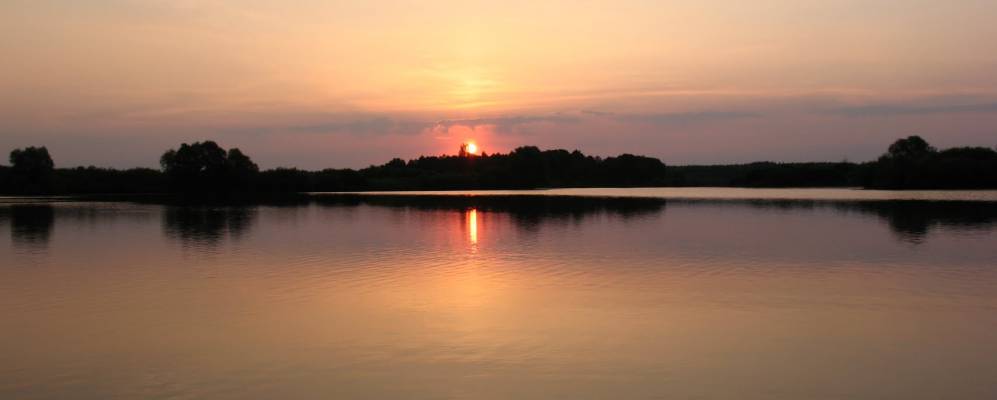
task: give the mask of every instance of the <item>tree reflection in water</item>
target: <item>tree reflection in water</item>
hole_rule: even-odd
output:
[[[802,200],[671,200],[651,198],[587,197],[515,195],[504,196],[420,195],[347,195],[323,195],[314,198],[314,202],[326,206],[352,206],[363,205],[430,210],[452,210],[464,213],[466,219],[480,212],[509,214],[519,229],[529,232],[536,230],[541,223],[553,221],[578,221],[588,216],[607,213],[625,220],[663,212],[667,203],[689,206],[725,204],[763,209],[807,210],[830,209],[844,214],[855,213],[874,216],[888,225],[900,240],[920,244],[932,229],[940,228],[964,231],[992,229],[997,220],[997,203],[972,201],[824,201]]]
[[[238,240],[249,231],[255,222],[258,211],[256,206],[166,206],[163,212],[163,230],[167,236],[180,241],[184,246],[205,247],[216,247],[225,239]]]
[[[28,248],[43,248],[47,246],[51,238],[55,223],[55,210],[53,206],[48,204],[30,204],[26,205],[13,205],[5,209],[9,213],[11,236],[14,246]]]
[[[226,240],[238,240],[254,227],[260,207],[300,207],[312,205],[323,207],[347,207],[368,206],[425,210],[450,210],[460,213],[472,243],[479,239],[481,216],[489,214],[508,214],[518,229],[526,233],[534,232],[544,223],[576,223],[591,216],[608,215],[625,220],[663,213],[668,203],[695,207],[722,204],[763,209],[780,209],[796,211],[828,209],[839,213],[869,215],[885,223],[901,241],[920,244],[935,229],[948,229],[960,231],[984,231],[992,229],[997,222],[997,203],[964,201],[824,201],[802,200],[673,200],[650,198],[543,196],[537,195],[483,196],[371,195],[341,194],[333,195],[300,196],[281,201],[232,205],[163,204],[162,229],[167,236],[187,246],[214,247]],[[0,207],[0,219],[9,222],[12,241],[15,245],[25,247],[43,247],[48,245],[58,218],[79,218],[79,207],[73,207],[74,213],[48,204],[18,204]]]

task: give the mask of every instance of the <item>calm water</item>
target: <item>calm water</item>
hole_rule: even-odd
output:
[[[994,192],[930,192],[928,198],[971,201],[843,201],[839,191],[731,191],[694,189],[667,199],[625,199],[513,196],[320,196],[310,200],[243,206],[179,206],[154,203],[0,199],[0,395],[2,399],[76,399],[197,398],[223,399],[436,398],[501,399],[519,398],[834,399],[997,399],[997,203],[984,201]],[[645,194],[647,189],[606,191],[611,195]],[[894,198],[887,192],[875,192],[855,195]]]

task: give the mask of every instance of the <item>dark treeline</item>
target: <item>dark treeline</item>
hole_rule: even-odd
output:
[[[835,163],[782,163],[762,162],[738,165],[692,166],[669,167],[669,184],[673,186],[788,187],[859,187],[881,189],[974,189],[997,188],[997,150],[983,147],[961,147],[938,151],[917,135],[895,141],[878,160],[864,163],[839,162]]]
[[[748,164],[721,165],[685,166],[669,167],[669,186],[758,187],[857,187],[870,186],[863,176],[864,172],[875,167],[874,163],[859,164],[846,162],[830,163],[824,162],[796,163],[757,162]]]
[[[873,164],[875,167],[861,172],[865,186],[892,189],[928,189],[997,188],[997,153],[992,149],[981,147],[967,147],[953,148],[938,151],[917,135],[896,141],[890,146],[887,153],[882,156]]]
[[[627,154],[604,158],[586,155],[579,151],[545,150],[526,145],[506,154],[468,154],[463,147],[457,155],[427,156],[407,161],[396,158],[384,164],[360,169],[328,169],[313,172],[288,167],[261,171],[249,156],[234,148],[227,150],[210,141],[182,145],[163,154],[159,170],[143,168],[120,170],[90,167],[56,168],[46,147],[31,147],[11,151],[9,167],[0,166],[0,194],[181,193],[273,193],[388,190],[524,189],[539,188],[574,187],[727,186],[732,187],[856,187],[894,189],[966,189],[997,188],[997,150],[981,147],[962,147],[938,151],[916,135],[894,142],[878,160],[864,163],[780,163],[764,162],[734,165],[668,166],[655,158]]]

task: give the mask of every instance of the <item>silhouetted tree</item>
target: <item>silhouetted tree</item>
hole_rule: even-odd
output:
[[[629,154],[624,154],[617,157],[611,157],[604,160],[603,163],[610,178],[605,184],[615,186],[655,186],[659,185],[664,181],[665,175],[665,165],[659,159]]]
[[[259,171],[258,167],[249,157],[244,154],[237,148],[233,148],[228,151],[227,158],[229,167],[233,170],[242,173],[254,173]]]
[[[906,162],[913,162],[924,158],[937,151],[936,149],[928,144],[924,139],[918,136],[910,136],[903,139],[899,139],[889,146],[888,151],[883,157],[892,160]]]
[[[864,186],[880,188],[901,189],[969,189],[997,187],[997,151],[982,147],[970,147],[954,148],[938,151],[919,136],[911,136],[893,143],[885,154],[875,163],[868,167],[867,177]]]
[[[160,164],[170,180],[174,190],[187,191],[214,192],[248,189],[253,177],[258,173],[258,167],[249,157],[245,155],[238,149],[233,148],[227,152],[212,140],[190,144],[183,143],[177,151],[172,149],[161,155]]]
[[[37,194],[46,193],[51,190],[51,178],[54,167],[54,163],[46,147],[30,147],[12,150],[8,158],[11,164],[12,179],[16,192],[27,194]]]
[[[259,170],[258,166],[250,158],[244,154],[237,148],[233,148],[228,151],[227,158],[227,165],[228,173],[234,181],[230,184],[236,188],[243,189],[249,188],[252,185],[254,177],[258,174]]]
[[[28,147],[24,149],[16,149],[10,152],[9,160],[14,170],[23,173],[44,173],[51,172],[54,168],[54,163],[46,147]]]

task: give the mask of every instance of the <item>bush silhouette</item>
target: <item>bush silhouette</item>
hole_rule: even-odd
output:
[[[15,187],[15,192],[25,194],[43,194],[51,192],[51,183],[54,163],[46,147],[30,147],[12,150],[8,158],[11,164],[10,174],[11,184]]]
[[[871,171],[863,185],[868,187],[894,189],[973,189],[997,187],[997,151],[981,147],[966,147],[954,148],[938,151],[917,135],[895,141],[876,162],[869,167]]]
[[[258,167],[251,159],[236,148],[227,151],[211,140],[191,144],[183,143],[178,150],[171,149],[162,155],[160,159],[160,165],[170,181],[170,186],[173,190],[185,192],[214,192],[250,189],[254,177],[259,171]]]

